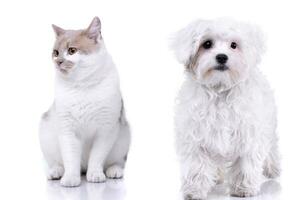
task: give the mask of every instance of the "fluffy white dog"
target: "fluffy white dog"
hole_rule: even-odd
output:
[[[259,29],[255,26],[242,23],[227,19],[220,19],[216,20],[199,20],[192,23],[177,33],[173,39],[172,47],[179,62],[186,66],[186,79],[179,93],[175,119],[177,136],[177,148],[182,170],[182,188],[185,199],[205,199],[210,191],[220,179],[220,172],[227,172],[231,195],[242,197],[252,196],[258,194],[264,177],[273,178],[279,176],[279,159],[277,147],[276,124],[276,109],[273,94],[268,83],[257,66],[264,51],[263,36]]]

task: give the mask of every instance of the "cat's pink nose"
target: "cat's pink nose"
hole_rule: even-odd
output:
[[[63,63],[63,60],[58,60],[56,61],[59,66]]]

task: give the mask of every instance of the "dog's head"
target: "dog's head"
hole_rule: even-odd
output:
[[[171,46],[179,62],[185,65],[188,71],[193,74],[197,81],[206,86],[213,89],[222,90],[230,88],[239,82],[246,79],[251,69],[257,65],[264,50],[263,36],[258,27],[251,25],[238,22],[228,19],[220,19],[216,20],[197,20],[175,34],[173,38]]]

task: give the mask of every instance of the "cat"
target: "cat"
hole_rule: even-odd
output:
[[[106,50],[101,32],[101,23],[99,18],[95,17],[87,29],[81,30],[66,30],[55,25],[52,25],[56,36],[56,40],[52,55],[56,70],[55,89],[55,95],[54,102],[47,112],[43,114],[40,123],[39,137],[42,151],[48,166],[47,174],[47,178],[51,180],[56,179],[60,179],[61,186],[72,187],[79,186],[81,181],[81,173],[86,173],[86,178],[88,182],[103,182],[108,178],[122,178],[130,143],[130,128],[125,116],[123,102],[119,86],[119,77],[115,66],[110,55]]]

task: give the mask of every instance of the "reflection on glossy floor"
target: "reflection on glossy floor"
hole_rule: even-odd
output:
[[[126,189],[125,184],[123,180],[109,180],[105,183],[88,183],[83,181],[80,187],[70,188],[61,187],[58,181],[47,181],[47,187],[48,199],[51,200],[126,200]],[[225,185],[219,185],[209,196],[208,200],[235,200],[239,199],[248,200],[279,200],[279,196],[281,188],[279,182],[271,180],[263,184],[261,194],[255,197],[247,198],[243,198],[231,197],[226,195],[228,186],[227,188]]]
[[[261,194],[257,196],[248,198],[244,198],[232,197],[228,195],[225,194],[228,193],[228,187],[226,187],[223,185],[217,186],[217,187],[212,193],[209,197],[208,200],[236,200],[240,199],[245,200],[279,200],[280,198],[280,192],[281,188],[280,184],[277,181],[273,180],[269,180],[271,181],[266,182],[262,185],[261,192]]]
[[[83,181],[80,187],[76,187],[72,188],[61,187],[59,181],[48,181],[47,186],[47,191],[49,200],[124,200],[125,198],[125,194],[126,192],[124,182],[123,180],[109,180],[105,183],[88,183],[85,181]]]

